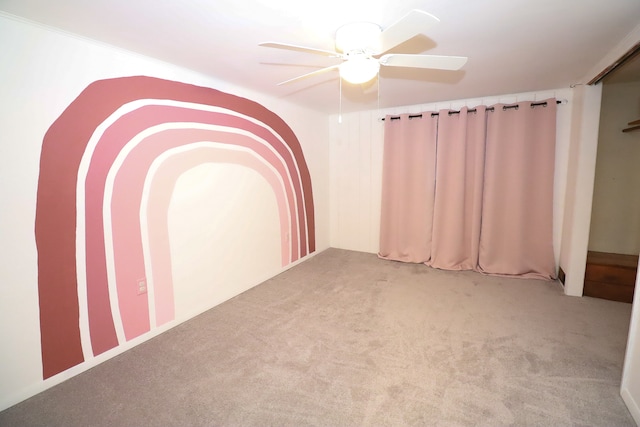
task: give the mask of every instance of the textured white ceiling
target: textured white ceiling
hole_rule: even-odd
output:
[[[640,0],[402,0],[321,0],[314,3],[296,0],[0,0],[0,9],[8,13],[192,69],[229,82],[328,113],[338,112],[339,88],[337,71],[276,87],[278,82],[333,64],[340,60],[298,52],[259,47],[258,42],[276,41],[332,50],[335,30],[347,22],[370,21],[386,27],[413,9],[421,9],[441,18],[439,25],[395,48],[393,52],[468,56],[469,60],[462,70],[454,72],[390,68],[381,69],[379,106],[384,107],[559,88],[587,81],[593,76],[587,75],[598,62],[640,22]],[[369,88],[344,84],[343,89],[343,111],[373,109],[378,105],[377,92]]]

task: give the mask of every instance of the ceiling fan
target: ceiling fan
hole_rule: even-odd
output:
[[[342,58],[342,63],[327,67],[278,83],[282,85],[332,70],[338,70],[341,78],[353,84],[365,83],[377,76],[381,66],[450,70],[459,70],[467,61],[467,57],[433,55],[384,53],[423,32],[439,22],[438,18],[426,12],[417,9],[411,11],[395,23],[383,30],[379,25],[369,22],[357,22],[344,25],[337,30],[335,36],[335,51],[325,50],[285,43],[275,42],[262,42],[259,46],[291,50],[331,57]]]

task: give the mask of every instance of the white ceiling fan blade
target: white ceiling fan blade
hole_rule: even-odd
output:
[[[307,53],[316,54],[332,57],[339,57],[343,56],[334,51],[331,51],[313,48],[302,46],[290,44],[275,42],[264,42],[259,44],[259,46],[290,50],[298,51]]]
[[[420,10],[414,9],[395,23],[391,25],[382,32],[380,38],[380,51],[375,53],[383,53],[423,32],[440,22],[438,18],[426,12]]]
[[[381,65],[396,67],[402,67],[423,68],[447,70],[459,70],[467,61],[467,57],[453,56],[427,55],[405,54],[388,54],[382,56],[379,60]]]
[[[301,75],[285,81],[281,82],[277,84],[278,86],[293,82],[302,79],[316,75],[321,74],[334,69],[338,69],[339,68],[341,64],[337,64],[332,66],[319,69],[309,73]]]

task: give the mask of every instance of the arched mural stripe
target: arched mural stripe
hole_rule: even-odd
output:
[[[217,106],[197,104],[193,103],[169,100],[147,99],[142,99],[127,103],[119,108],[102,123],[97,128],[87,145],[79,170],[79,176],[86,176],[88,169],[88,164],[98,143],[103,135],[104,131],[116,123],[120,117],[143,107],[152,105],[157,106],[171,106],[203,111],[223,113],[230,116],[240,117],[259,126],[264,130],[269,132],[268,135],[277,139],[281,144],[272,144],[287,162],[287,166],[293,157],[293,152],[280,135],[276,133],[266,124],[252,117],[246,116],[240,113]],[[297,164],[294,163],[290,170],[295,171],[295,183],[303,188],[302,181]],[[84,182],[78,179],[78,191],[84,193]],[[79,194],[77,199],[82,202],[77,206],[83,206],[84,198]],[[304,204],[304,196],[302,199],[302,209],[306,211]],[[264,136],[263,132],[258,132],[260,135]],[[283,147],[286,151],[279,150]],[[78,227],[82,229],[85,227]]]
[[[289,127],[275,114],[264,107],[252,101],[212,89],[142,76],[95,81],[80,94],[51,126],[44,137],[41,153],[36,210],[35,233],[38,256],[38,283],[43,372],[43,377],[48,378],[84,361],[78,323],[79,311],[77,295],[77,281],[75,233],[76,229],[76,190],[79,165],[88,142],[97,127],[122,105],[140,99],[168,99],[178,101],[220,106],[257,119],[269,126],[282,138],[291,149],[301,176],[306,214],[309,253],[315,249],[313,200],[310,177],[299,142]]]
[[[141,219],[146,272],[148,281],[150,304],[154,306],[155,320],[151,312],[151,327],[164,324],[175,319],[175,313],[167,214],[172,192],[167,190],[173,188],[178,177],[185,171],[202,163],[231,163],[240,165],[256,171],[267,181],[273,190],[278,206],[281,235],[281,261],[283,266],[289,262],[290,256],[286,239],[286,232],[290,227],[288,216],[288,203],[283,190],[281,179],[274,169],[252,151],[235,146],[210,142],[201,142],[168,150],[156,159],[150,168],[143,193],[143,207],[141,211]]]
[[[300,226],[300,248],[298,253],[301,255],[307,255],[307,233],[302,232],[306,225],[304,210],[304,199],[297,168],[295,167],[291,168],[291,159],[289,151],[286,147],[279,142],[269,130],[245,119],[241,117],[226,114],[222,116],[217,115],[223,113],[215,113],[215,115],[207,115],[208,111],[197,111],[197,116],[190,110],[180,110],[179,114],[175,110],[165,111],[159,108],[176,108],[178,107],[162,106],[155,105],[142,107],[134,112],[137,112],[153,107],[155,108],[151,111],[147,113],[153,119],[149,122],[143,122],[141,117],[135,117],[139,125],[152,126],[162,121],[164,117],[170,114],[177,121],[189,121],[199,123],[222,123],[226,126],[238,129],[243,129],[263,139],[269,148],[273,147],[287,164],[289,172],[296,194],[295,201],[298,214],[298,219]],[[113,149],[123,142],[118,141],[118,144],[111,140],[108,146]],[[101,188],[95,188],[95,193],[99,193]],[[298,241],[292,239],[295,245]],[[293,248],[294,253],[297,251]],[[182,116],[184,114],[189,116]]]
[[[118,305],[124,329],[124,336],[127,341],[150,330],[147,295],[137,295],[137,281],[145,276],[139,216],[142,193],[146,173],[152,162],[160,153],[173,147],[199,141],[212,140],[248,148],[255,152],[277,170],[283,183],[286,196],[291,201],[294,196],[288,180],[286,167],[262,144],[256,144],[256,140],[232,128],[214,127],[210,129],[205,125],[198,123],[168,124],[147,129],[142,138],[135,138],[130,145],[130,150],[122,150],[119,157],[124,157],[119,166],[120,161],[116,160],[107,180],[104,199],[111,200],[111,206],[105,206],[106,259],[109,259],[112,252],[115,273],[108,271],[109,284],[115,281],[117,287]],[[296,212],[290,212],[289,216],[292,226],[290,231],[293,238],[297,240],[295,217]],[[164,128],[173,125],[195,126],[195,128],[173,129]],[[107,233],[110,225],[112,234]],[[111,181],[113,185],[111,192]]]
[[[280,153],[288,154],[281,147],[280,141],[276,139],[262,127],[238,117],[216,112],[186,109],[179,107],[160,105],[146,105],[124,115],[106,129],[95,147],[87,174],[85,189],[86,208],[85,213],[87,280],[87,295],[91,340],[94,356],[113,347],[115,341],[113,335],[117,338],[118,332],[113,324],[105,321],[105,310],[114,308],[105,305],[104,298],[108,294],[107,271],[102,210],[106,177],[111,166],[123,148],[140,130],[165,121],[170,117],[175,120],[196,123],[222,123],[226,125],[231,122],[238,129],[259,132],[263,135],[271,138],[270,144],[256,145],[256,150],[260,150],[263,155],[273,157],[269,147],[280,146]],[[293,254],[301,253],[298,246],[300,232],[297,224],[290,239]],[[297,199],[301,187],[297,187],[295,196],[291,196],[291,200]]]

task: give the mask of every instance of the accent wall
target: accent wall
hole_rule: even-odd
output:
[[[1,201],[0,233],[2,237],[0,319],[3,351],[0,357],[0,411],[124,351],[264,281],[309,256],[328,247],[328,116],[239,88],[184,69],[7,16],[0,16],[0,39],[13,41],[3,54],[0,78],[3,93],[0,118],[3,137],[0,146]]]
[[[40,321],[44,378],[52,376],[175,319],[175,305],[168,221],[168,211],[175,183],[182,173],[202,163],[231,163],[255,170],[268,182],[278,205],[281,264],[282,268],[316,250],[312,192],[309,174],[298,140],[288,126],[277,116],[254,102],[211,89],[147,77],[130,77],[95,82],[82,92],[45,134],[41,155],[35,228],[38,257]],[[231,198],[220,207],[233,203]]]

